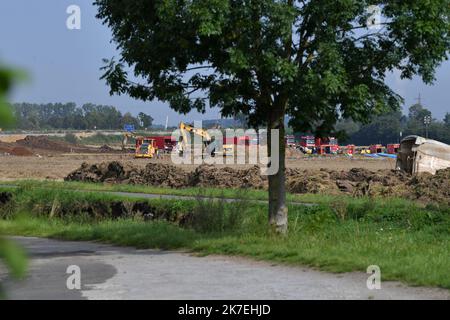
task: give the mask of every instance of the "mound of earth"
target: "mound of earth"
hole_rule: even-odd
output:
[[[267,183],[267,178],[260,175],[260,169],[258,166],[254,166],[248,169],[242,169],[238,170],[227,167],[223,168],[218,168],[213,165],[205,165],[198,166],[189,176],[188,185],[190,186],[211,187],[216,186],[216,187],[239,188],[251,188],[260,189],[265,187]]]
[[[426,199],[433,202],[441,202],[445,201],[450,205],[450,168],[446,168],[448,169],[438,170],[435,175],[424,173],[414,176],[406,183],[411,190],[412,195],[417,198]]]
[[[36,149],[49,150],[63,152],[70,152],[77,146],[66,142],[50,140],[47,136],[28,136],[23,139],[16,142],[19,145],[29,148]]]
[[[329,172],[322,170],[323,171],[308,170],[290,169],[286,169],[286,186],[288,191],[294,193],[303,193],[338,194],[340,191],[335,181],[333,181]]]
[[[372,171],[360,168],[355,168],[348,171],[286,169],[286,190],[292,193],[308,193],[337,195],[342,194],[349,194],[355,196],[392,196],[423,200],[427,202],[444,202],[450,204],[450,168],[438,171],[435,175],[425,173],[413,176],[394,170],[384,170]],[[201,165],[191,172],[186,171],[176,166],[168,164],[150,163],[143,169],[123,165],[118,161],[89,165],[85,163],[78,169],[67,176],[64,180],[138,184],[176,188],[191,187],[240,188],[267,189],[268,183],[267,176],[260,175],[260,169],[257,165],[247,169],[219,168],[212,165]]]
[[[33,156],[34,152],[27,148],[22,146],[17,146],[16,144],[12,143],[4,143],[0,142],[0,153],[9,154],[9,155],[18,156]]]
[[[118,183],[127,180],[132,172],[137,169],[130,167],[124,167],[121,163],[116,161],[110,162],[102,162],[104,163],[90,165],[86,163],[83,163],[80,168],[74,171],[68,175],[65,179],[67,181],[76,181],[97,182],[101,182]]]
[[[31,156],[35,154],[30,150],[27,148],[19,146],[15,147],[14,147],[8,152],[12,155],[17,156]]]
[[[114,149],[107,145],[104,145],[100,147],[99,148],[98,150],[101,152],[103,152],[107,153],[115,151]]]
[[[144,184],[156,186],[165,186],[175,188],[180,188],[188,186],[188,173],[180,168],[172,165],[166,164],[162,164],[148,163],[143,170],[133,172],[133,174],[129,176],[129,183],[136,184]]]
[[[99,148],[95,147],[91,147],[63,141],[49,139],[47,136],[26,136],[24,139],[18,140],[13,144],[11,144],[11,149],[12,147],[25,148],[30,150],[31,154],[38,153],[44,154],[61,153],[120,153],[121,151],[116,150],[106,145],[104,145]],[[16,154],[19,155],[26,155],[24,154]],[[14,154],[10,152],[10,154],[16,155]]]

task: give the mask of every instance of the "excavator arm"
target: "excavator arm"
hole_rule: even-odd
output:
[[[188,143],[187,132],[191,133],[191,132],[196,135],[201,136],[204,140],[205,145],[207,146],[213,143],[212,139],[208,132],[205,130],[200,128],[196,128],[186,124],[182,122],[180,122],[179,127],[182,138],[182,147],[180,151],[183,152],[187,149],[188,145]],[[215,148],[214,148],[211,154],[213,157],[215,152]]]
[[[122,143],[122,150],[125,150],[126,148],[127,143],[128,145],[128,140],[136,136],[135,135],[135,134],[131,132],[127,132],[123,134]]]

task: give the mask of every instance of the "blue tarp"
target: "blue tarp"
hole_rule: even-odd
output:
[[[374,158],[379,158],[381,157],[377,154],[364,154],[364,156]]]
[[[394,158],[394,159],[397,158],[397,155],[393,154],[382,153],[378,153],[378,155],[383,157]]]

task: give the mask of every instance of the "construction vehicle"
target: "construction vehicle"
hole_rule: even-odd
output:
[[[388,144],[387,147],[387,153],[390,154],[397,154],[400,147],[400,144],[396,143],[397,144]]]
[[[123,134],[122,145],[122,150],[126,150],[129,141],[133,138],[135,139],[135,158],[153,158],[155,155],[158,149],[156,145],[155,140],[151,137],[146,137],[138,136],[133,132],[127,132]]]
[[[300,141],[300,149],[303,153],[307,154],[311,154],[315,148],[315,137],[313,136],[301,136]]]
[[[338,141],[336,138],[332,137],[328,137],[324,138],[316,137],[315,142],[317,153],[322,155],[325,154],[337,154],[337,153],[339,149]]]
[[[177,143],[175,139],[171,136],[151,136],[153,137],[148,137],[155,140],[156,145],[157,149],[164,152],[165,153],[169,153],[173,150]]]
[[[347,145],[348,146],[341,148],[346,151],[343,152],[348,155],[354,155],[356,150],[356,146],[354,144],[351,144]]]
[[[153,158],[157,152],[158,150],[157,146],[156,145],[155,139],[154,139],[147,137],[136,137],[136,139],[135,158]]]
[[[384,152],[384,148],[383,145],[379,144],[374,144],[370,146],[370,154],[375,154],[382,153]]]
[[[225,156],[234,155],[234,145],[228,144],[224,144],[221,151],[218,150],[217,141],[212,138],[207,131],[201,128],[196,128],[186,124],[180,121],[179,127],[181,135],[179,144],[178,149],[180,155],[184,154],[190,147],[188,138],[186,133],[192,133],[201,137],[203,145],[202,148],[202,154],[207,149],[209,153],[213,158],[217,154],[221,152]]]
[[[290,147],[294,147],[296,146],[296,142],[295,137],[294,135],[287,135],[286,134],[285,139],[286,146]]]
[[[127,132],[123,134],[122,143],[122,150],[125,150],[128,144],[128,141],[137,136],[132,132]]]

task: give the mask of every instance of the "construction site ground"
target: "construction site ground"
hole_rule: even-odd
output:
[[[143,169],[148,163],[161,163],[172,164],[169,155],[165,156],[164,159],[134,159],[133,154],[84,154],[70,153],[68,154],[57,154],[38,157],[39,156],[0,156],[0,180],[6,180],[29,179],[54,179],[61,180],[74,170],[80,167],[83,162],[91,164],[107,161],[119,161],[125,164],[129,164]],[[309,169],[317,170],[324,168],[335,170],[349,170],[353,168],[365,168],[370,170],[389,169],[394,169],[395,161],[391,159],[349,159],[346,157],[316,157],[312,158],[287,159],[287,168]],[[192,170],[199,165],[178,165],[185,170]],[[241,169],[250,167],[253,165],[233,165],[233,168]],[[225,167],[228,165],[220,165],[217,167]]]
[[[6,137],[0,138],[0,180],[33,179],[51,179],[62,180],[71,172],[80,167],[83,162],[90,164],[103,162],[118,161],[126,165],[131,165],[138,168],[143,168],[149,163],[173,164],[169,155],[164,155],[162,159],[135,159],[131,149],[126,152],[119,150],[118,146],[90,146],[69,143],[57,140],[53,140],[46,136],[15,136],[13,140]],[[365,158],[361,156],[352,158],[345,156],[305,156],[300,151],[289,149],[287,153],[287,167],[304,170],[317,170],[324,169],[348,171],[353,168],[363,168],[374,171],[384,169],[395,169],[395,159],[377,159]],[[234,164],[232,169],[243,169],[252,167],[254,165]],[[198,165],[188,165],[178,165],[183,169],[189,171],[194,170]],[[230,165],[217,165],[217,167],[226,167]]]

